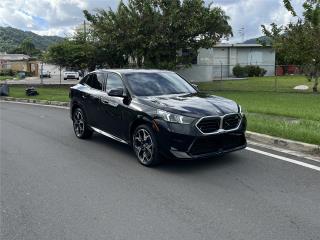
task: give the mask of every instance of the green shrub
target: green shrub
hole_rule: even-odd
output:
[[[246,77],[247,76],[247,72],[246,68],[241,66],[238,63],[233,69],[233,75],[240,78],[242,77]]]
[[[247,70],[249,78],[250,77],[259,76],[259,72],[260,72],[258,68],[258,67],[250,65],[251,66],[247,66]]]
[[[25,72],[25,76],[28,77],[32,77],[33,76],[32,73],[28,72]]]
[[[265,75],[267,72],[268,71],[263,68],[259,68],[261,69],[260,76],[265,76]]]
[[[258,66],[250,65],[245,66],[241,66],[238,64],[233,68],[233,72],[234,76],[239,77],[261,77],[265,75],[267,71],[265,69]]]
[[[16,74],[16,72],[11,69],[4,69],[0,71],[0,76],[15,76]]]

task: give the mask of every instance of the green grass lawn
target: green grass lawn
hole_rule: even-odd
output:
[[[309,82],[304,76],[285,76],[277,77],[271,76],[273,77],[255,77],[249,78],[245,80],[224,80],[222,81],[218,80],[207,82],[197,83],[200,89],[207,90],[211,90],[234,91],[264,91],[293,92],[297,92],[293,88],[298,85],[305,85],[309,86],[309,90],[306,92],[312,92],[313,82]]]
[[[219,91],[211,93],[235,100],[244,108],[248,119],[248,130],[261,133],[294,140],[320,145],[320,94],[285,93],[249,92],[226,92]]]
[[[0,81],[9,80],[10,80],[16,77],[12,76],[0,76]]]
[[[30,97],[26,96],[25,91],[26,87],[20,86],[13,86],[11,85],[9,89],[10,91],[9,95],[10,97],[21,98],[26,98],[43,100],[58,101],[66,102],[69,101],[69,95],[68,97],[69,91],[69,87],[67,86],[55,87],[57,86],[44,86],[36,87],[37,90],[39,94],[38,96],[34,96]]]
[[[246,111],[248,119],[248,129],[252,131],[309,143],[320,145],[320,94],[286,92],[288,93],[272,92],[255,92],[251,91],[247,92],[243,91],[211,91],[210,93],[232,99],[238,102]],[[69,101],[68,95],[69,87],[65,86],[57,87],[49,86],[37,87],[39,95],[35,97],[27,97],[25,94],[25,87],[21,86],[10,86],[10,96],[20,98],[25,98],[58,101]],[[209,90],[205,86],[212,86],[211,83],[201,83],[199,85],[201,90]],[[283,86],[291,86],[291,80],[283,78]],[[295,78],[295,84],[299,85],[304,80],[299,78]],[[255,85],[259,79],[254,79],[255,84],[250,89],[259,89]],[[264,80],[268,78],[259,78]],[[250,81],[250,79],[244,81]]]
[[[200,90],[207,91],[214,94],[235,100],[246,110],[248,119],[248,130],[271,135],[320,145],[320,95],[312,93],[313,82],[309,82],[304,76],[282,76],[280,77],[255,77],[244,80],[215,81],[209,82],[197,83]],[[305,92],[299,92],[293,89],[296,85],[305,85],[309,86],[309,90]]]

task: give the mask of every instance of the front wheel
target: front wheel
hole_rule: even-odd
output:
[[[133,140],[132,142],[133,148],[138,160],[142,165],[147,166],[153,166],[159,163],[160,163],[160,156],[156,139],[154,134],[152,130],[149,126],[145,125],[139,125],[135,130],[133,136]]]
[[[86,118],[84,112],[81,108],[76,108],[73,113],[73,126],[75,134],[78,138],[85,139],[89,138],[92,136],[93,132],[87,124],[86,122]]]

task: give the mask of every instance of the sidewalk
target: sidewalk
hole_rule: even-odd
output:
[[[27,78],[19,80],[8,80],[6,81],[10,85],[19,85],[23,84],[24,85],[36,85],[41,84],[41,79],[38,77],[27,77]],[[50,78],[43,78],[43,84],[48,85],[59,85],[60,83],[60,76],[58,75],[54,75]],[[80,81],[71,79],[65,80],[63,79],[63,75],[61,79],[61,84],[66,85],[74,85],[78,83]],[[0,83],[4,83],[5,81],[3,81]]]

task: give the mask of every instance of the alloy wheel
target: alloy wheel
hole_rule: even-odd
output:
[[[150,133],[145,129],[142,128],[137,131],[136,132],[134,136],[133,143],[134,149],[139,160],[142,164],[146,165],[152,160],[153,154],[153,149],[154,147],[152,139]]]
[[[85,127],[84,118],[82,112],[78,110],[76,110],[74,114],[73,120],[74,130],[77,137],[80,137],[84,135]]]

